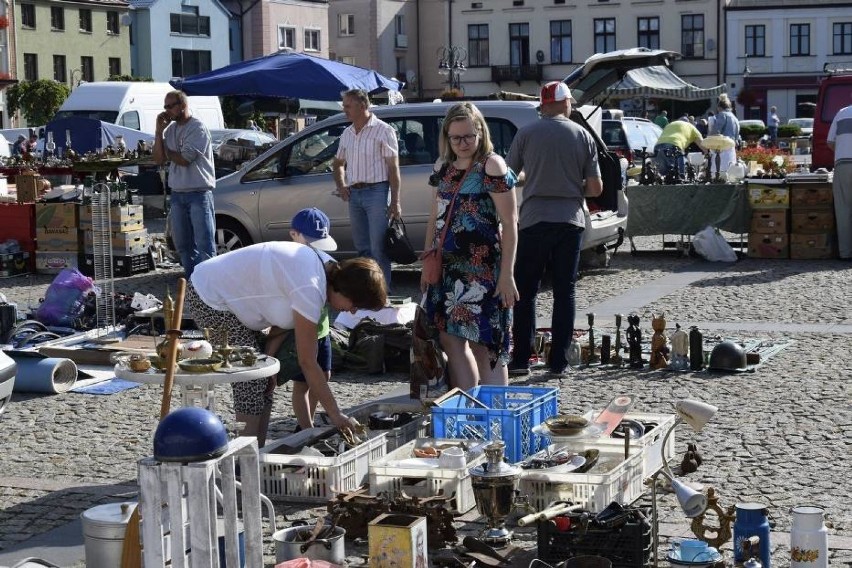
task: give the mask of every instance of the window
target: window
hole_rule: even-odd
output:
[[[93,57],[89,56],[82,56],[81,59],[81,81],[94,82],[94,68]]]
[[[838,55],[842,54],[845,55],[852,54],[852,23],[835,23],[833,26],[833,54]]]
[[[116,11],[109,11],[106,13],[107,19],[107,33],[113,35],[117,35],[120,33],[119,24],[119,13]]]
[[[24,79],[27,81],[34,81],[38,80],[38,58],[37,54],[28,53],[24,53]]]
[[[653,49],[660,49],[660,38],[659,17],[640,17],[637,21],[637,32],[638,46]]]
[[[682,43],[681,52],[685,58],[704,58],[704,18],[703,14],[681,15],[682,25]]]
[[[279,48],[284,48],[295,49],[295,28],[289,27],[279,27]]]
[[[141,130],[140,119],[138,111],[128,111],[123,114],[120,118],[117,123],[118,125],[137,130]]]
[[[79,9],[79,30],[83,32],[92,32],[92,13],[90,9]]]
[[[210,18],[207,16],[200,16],[198,6],[182,6],[182,13],[174,13],[170,14],[170,25],[171,33],[185,35],[210,37]]]
[[[111,57],[108,60],[108,64],[109,76],[117,76],[121,75],[121,58]]]
[[[406,31],[404,15],[398,13],[395,17],[395,33],[398,35],[405,35]]]
[[[473,24],[468,26],[468,62],[470,67],[489,66],[489,28],[488,24]]]
[[[551,50],[550,63],[554,64],[561,63],[570,63],[572,60],[572,27],[571,20],[558,20],[550,22]]]
[[[596,19],[594,21],[594,44],[595,53],[604,53],[616,50],[616,20],[613,18]]]
[[[438,135],[440,128],[437,118],[433,117],[407,117],[386,121],[395,130],[399,144],[399,154],[400,166],[429,164],[433,164],[438,159]]]
[[[65,31],[64,8],[60,7],[51,7],[51,29],[54,31]]]
[[[284,145],[270,156],[244,175],[243,181],[255,181],[300,176],[310,174],[319,174],[331,172],[331,164],[339,144],[339,139],[347,124],[343,123],[331,126],[327,128],[302,137],[291,145]]]
[[[32,29],[36,28],[36,21],[35,6],[32,4],[21,4],[21,16],[22,20],[21,24],[23,28]]]
[[[356,65],[356,58],[353,56],[342,56],[338,59],[343,63],[351,65]]]
[[[316,29],[306,29],[304,36],[304,47],[305,51],[320,51],[320,30]]]
[[[67,80],[66,55],[53,55],[53,79],[61,83],[65,83]]]
[[[510,148],[513,139],[518,129],[509,121],[504,119],[486,118],[485,120],[488,127],[493,146],[494,146],[494,152],[505,158]]]
[[[341,36],[353,36],[355,33],[355,18],[354,14],[338,14],[339,34]]]
[[[204,50],[188,50],[172,49],[172,76],[177,77],[185,77],[194,75],[211,70],[211,52]]]
[[[514,67],[529,65],[529,23],[516,23],[514,24],[509,24],[510,54],[510,65]]]
[[[754,56],[761,57],[765,56],[765,25],[749,25],[745,27],[745,52],[746,56]]]
[[[810,24],[790,24],[790,56],[805,56],[810,55]]]

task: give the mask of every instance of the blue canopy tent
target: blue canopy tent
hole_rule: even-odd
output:
[[[153,145],[153,135],[136,130],[90,118],[80,117],[70,117],[52,121],[45,126],[45,138],[48,132],[52,132],[58,153],[64,153],[66,142],[66,131],[70,132],[72,148],[80,154],[105,148],[109,145],[116,146],[117,136],[121,135],[128,149],[134,149],[137,145],[139,140],[143,140]]]
[[[403,86],[403,82],[383,76],[375,71],[306,54],[287,51],[281,51],[273,54],[241,62],[190,77],[170,81],[171,85],[189,95],[266,97],[339,101],[342,91],[358,88],[373,93],[388,91],[399,91]]]

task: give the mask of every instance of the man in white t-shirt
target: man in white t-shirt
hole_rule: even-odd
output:
[[[833,120],[827,138],[827,144],[834,149],[835,159],[833,178],[833,185],[834,203],[838,240],[838,252],[841,259],[852,260],[852,104],[840,110]]]

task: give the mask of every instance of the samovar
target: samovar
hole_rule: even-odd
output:
[[[515,506],[517,486],[522,470],[519,466],[510,465],[504,461],[505,442],[499,440],[492,442],[485,446],[486,462],[478,466],[468,469],[472,479],[474,496],[478,511],[486,518],[488,527],[480,534],[480,540],[490,544],[505,545],[512,537],[512,532],[505,527],[505,520]]]

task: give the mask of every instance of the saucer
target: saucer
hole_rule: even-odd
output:
[[[694,560],[684,560],[680,558],[680,551],[669,551],[666,558],[670,564],[680,566],[686,566],[696,568],[703,568],[714,564],[722,559],[722,554],[716,549],[712,547],[708,547],[705,552],[701,553],[702,558]]]

